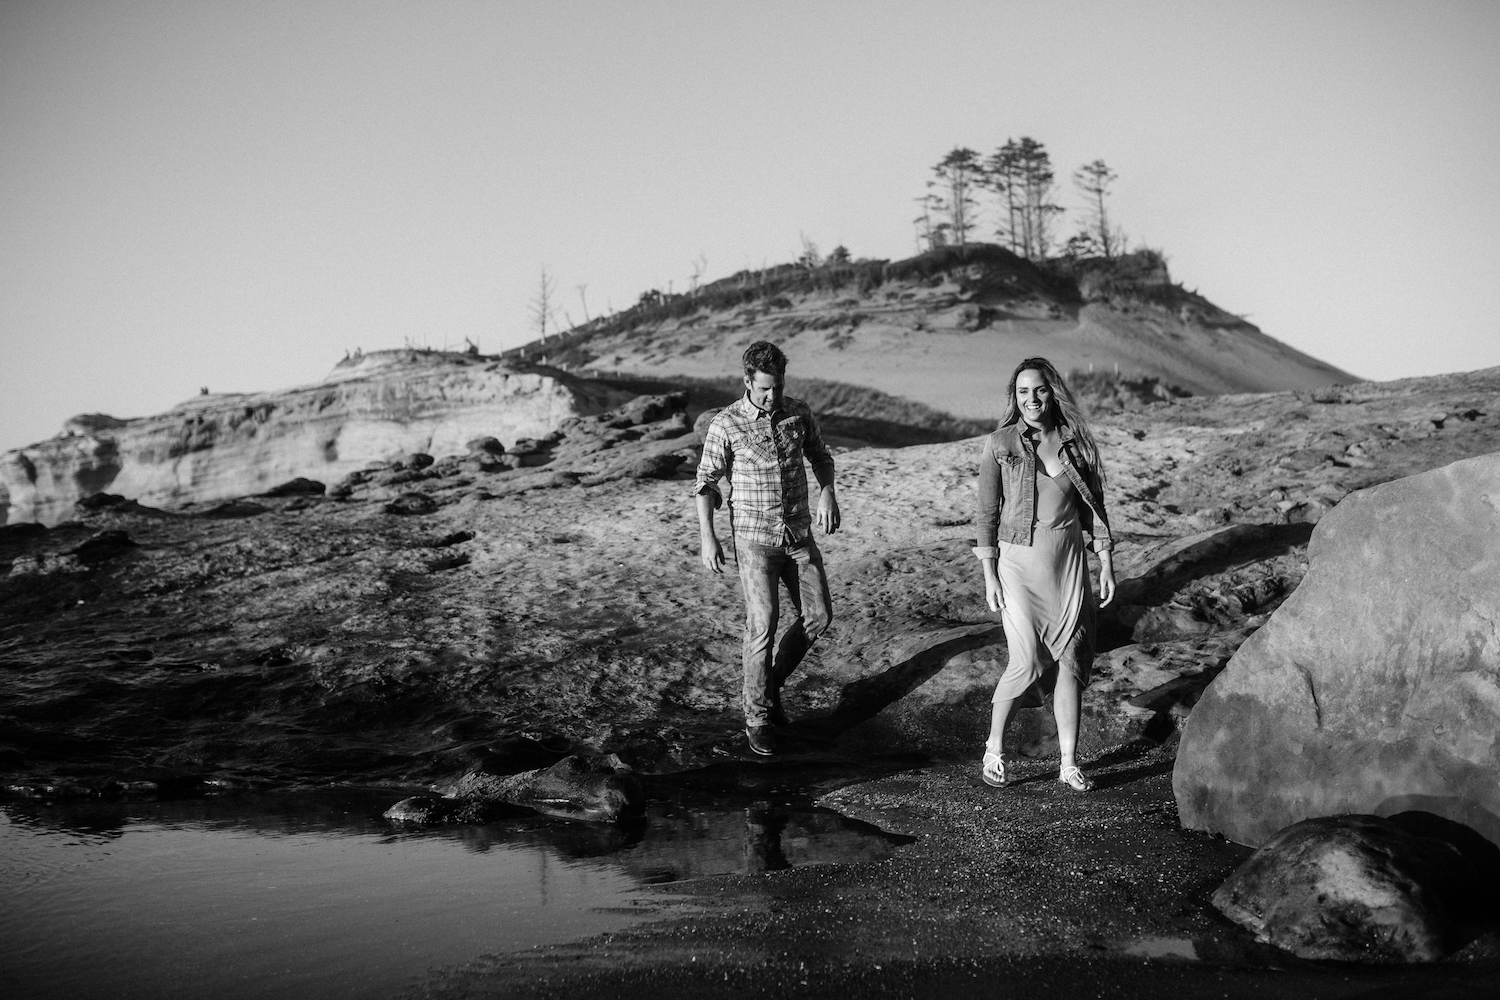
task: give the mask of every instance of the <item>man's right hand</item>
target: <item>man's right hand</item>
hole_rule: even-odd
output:
[[[707,535],[702,537],[700,556],[701,561],[708,570],[716,574],[721,574],[726,563],[721,544],[715,535]]]

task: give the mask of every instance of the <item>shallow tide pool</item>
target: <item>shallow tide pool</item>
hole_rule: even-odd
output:
[[[698,876],[885,856],[896,840],[823,811],[764,802],[721,804],[655,800],[646,824],[632,830],[536,819],[408,832],[391,828],[378,815],[395,796],[352,792],[311,796],[238,796],[170,802],[88,802],[57,807],[14,801],[0,806],[0,993],[16,998],[311,998],[400,996],[435,971],[462,965],[486,954],[505,953],[622,929],[671,899],[644,886]]]

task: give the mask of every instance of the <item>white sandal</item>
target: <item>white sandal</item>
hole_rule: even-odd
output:
[[[984,783],[992,787],[1004,787],[1009,783],[1002,754],[986,748],[983,756],[981,777]]]
[[[1077,791],[1088,791],[1094,789],[1094,782],[1075,765],[1071,765],[1060,770],[1058,781]]]

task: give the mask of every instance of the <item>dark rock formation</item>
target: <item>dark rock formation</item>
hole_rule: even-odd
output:
[[[122,495],[97,492],[79,499],[75,503],[75,509],[80,512],[89,512],[101,510],[129,502]]]
[[[1213,895],[1213,903],[1226,916],[1254,932],[1258,938],[1304,958],[1369,962],[1435,962],[1462,943],[1459,921],[1492,919],[1498,911],[1493,892],[1500,851],[1462,826],[1425,813],[1405,813],[1389,819],[1365,815],[1327,817],[1299,822],[1276,834],[1225,881]]]
[[[433,465],[436,461],[432,455],[422,452],[414,452],[397,456],[390,463],[391,468],[398,471],[408,470],[413,471],[425,469]]]
[[[216,505],[203,513],[204,517],[224,519],[251,517],[266,513],[270,509],[263,505],[246,500],[234,500]]]
[[[466,447],[470,455],[485,455],[498,456],[504,454],[505,450],[504,445],[497,439],[491,436],[482,436],[471,440],[466,443]]]
[[[130,537],[126,531],[118,529],[109,529],[92,534],[89,538],[68,550],[66,554],[76,556],[81,563],[90,564],[102,562],[113,558],[135,547],[136,543]]]
[[[417,796],[400,801],[385,812],[387,820],[421,823],[446,822],[474,822],[479,817],[491,816],[496,805],[516,806],[564,819],[612,823],[639,817],[644,813],[644,793],[639,782],[614,754],[598,759],[572,755],[550,766],[503,776],[479,767],[463,775],[445,797]]]
[[[301,477],[298,477],[274,487],[262,495],[270,497],[309,496],[322,496],[326,491],[326,485],[321,482]]]
[[[405,492],[383,507],[386,513],[398,515],[422,515],[432,513],[438,509],[439,503],[429,494],[417,492]]]
[[[474,539],[476,534],[468,529],[449,533],[435,540],[430,544],[434,548],[441,548],[463,543]]]
[[[1245,644],[1200,699],[1184,731],[1173,784],[1184,826],[1220,832],[1238,842],[1258,846],[1280,829],[1307,817],[1359,812],[1386,815],[1416,808],[1461,822],[1500,844],[1500,743],[1500,544],[1500,453],[1472,459],[1352,494],[1319,522],[1309,545],[1310,568],[1299,588]]]

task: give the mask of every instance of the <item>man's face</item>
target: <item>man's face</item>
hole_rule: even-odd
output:
[[[758,371],[751,376],[745,376],[744,383],[751,403],[760,410],[773,412],[780,406],[784,387],[784,378]]]

